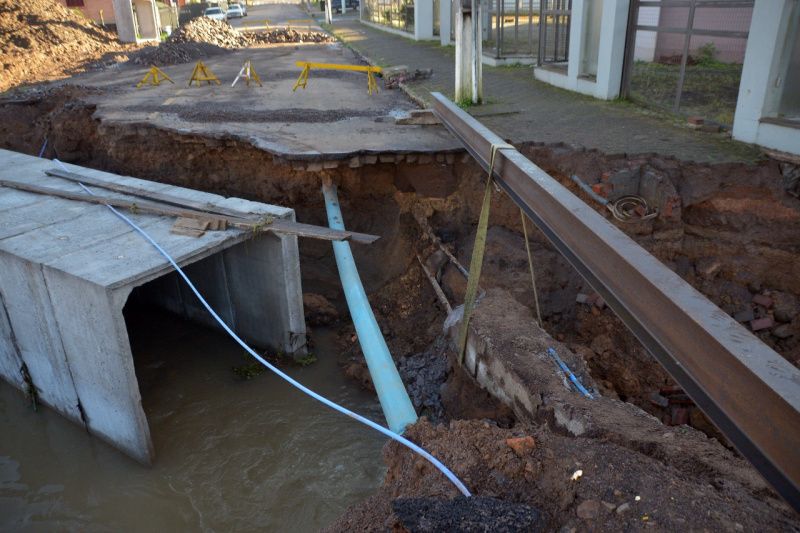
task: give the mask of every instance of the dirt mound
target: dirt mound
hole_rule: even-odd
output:
[[[118,41],[115,35],[107,31],[80,15],[52,0],[27,0],[23,2],[12,0],[0,0],[0,53],[0,92],[24,83],[48,80],[74,73],[84,64],[98,60],[107,52],[118,52],[125,49]]]

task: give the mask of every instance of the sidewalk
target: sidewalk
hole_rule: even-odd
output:
[[[606,102],[556,88],[533,79],[531,67],[491,67],[484,65],[484,94],[487,104],[468,111],[498,134],[514,142],[562,143],[601,151],[607,154],[626,154],[656,153],[676,157],[684,161],[715,162],[755,161],[761,152],[755,147],[727,139],[720,135],[696,132],[665,118],[623,102]],[[356,18],[343,18],[334,22],[332,33],[375,63],[382,66],[405,65],[411,68],[433,68],[433,78],[409,84],[410,91],[425,102],[432,91],[438,91],[452,98],[454,87],[454,47],[442,47],[436,42],[417,42],[361,24]]]

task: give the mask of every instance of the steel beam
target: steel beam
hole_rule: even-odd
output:
[[[800,511],[800,371],[762,342],[630,238],[533,163],[515,150],[500,150],[496,156],[494,177],[499,185],[597,292],[639,340],[713,422],[791,506]],[[488,170],[491,146],[505,142],[439,93],[434,93],[433,110],[484,169]]]

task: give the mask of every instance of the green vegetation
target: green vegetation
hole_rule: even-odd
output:
[[[313,353],[309,352],[306,356],[295,360],[295,363],[303,367],[309,366],[317,362],[317,358]]]

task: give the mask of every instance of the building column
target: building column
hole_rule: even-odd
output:
[[[414,7],[414,40],[428,40],[433,39],[433,0],[415,0]]]
[[[602,99],[610,100],[619,97],[623,70],[626,35],[630,0],[603,0],[602,22],[599,45],[595,97]]]
[[[449,45],[451,41],[451,28],[452,22],[451,17],[452,13],[451,4],[451,0],[441,0],[439,4],[440,36],[440,43],[443,47]]]
[[[570,14],[570,30],[568,46],[568,62],[567,75],[570,80],[576,80],[580,74],[584,50],[584,42],[586,39],[586,26],[585,19],[588,6],[585,0],[573,0],[572,7]]]
[[[800,131],[761,122],[762,117],[773,115],[778,109],[778,99],[782,93],[788,66],[786,62],[792,45],[788,40],[793,25],[798,23],[798,6],[796,0],[757,0],[754,5],[739,90],[732,132],[733,138],[746,142],[755,143],[775,149],[792,153],[800,153]]]

